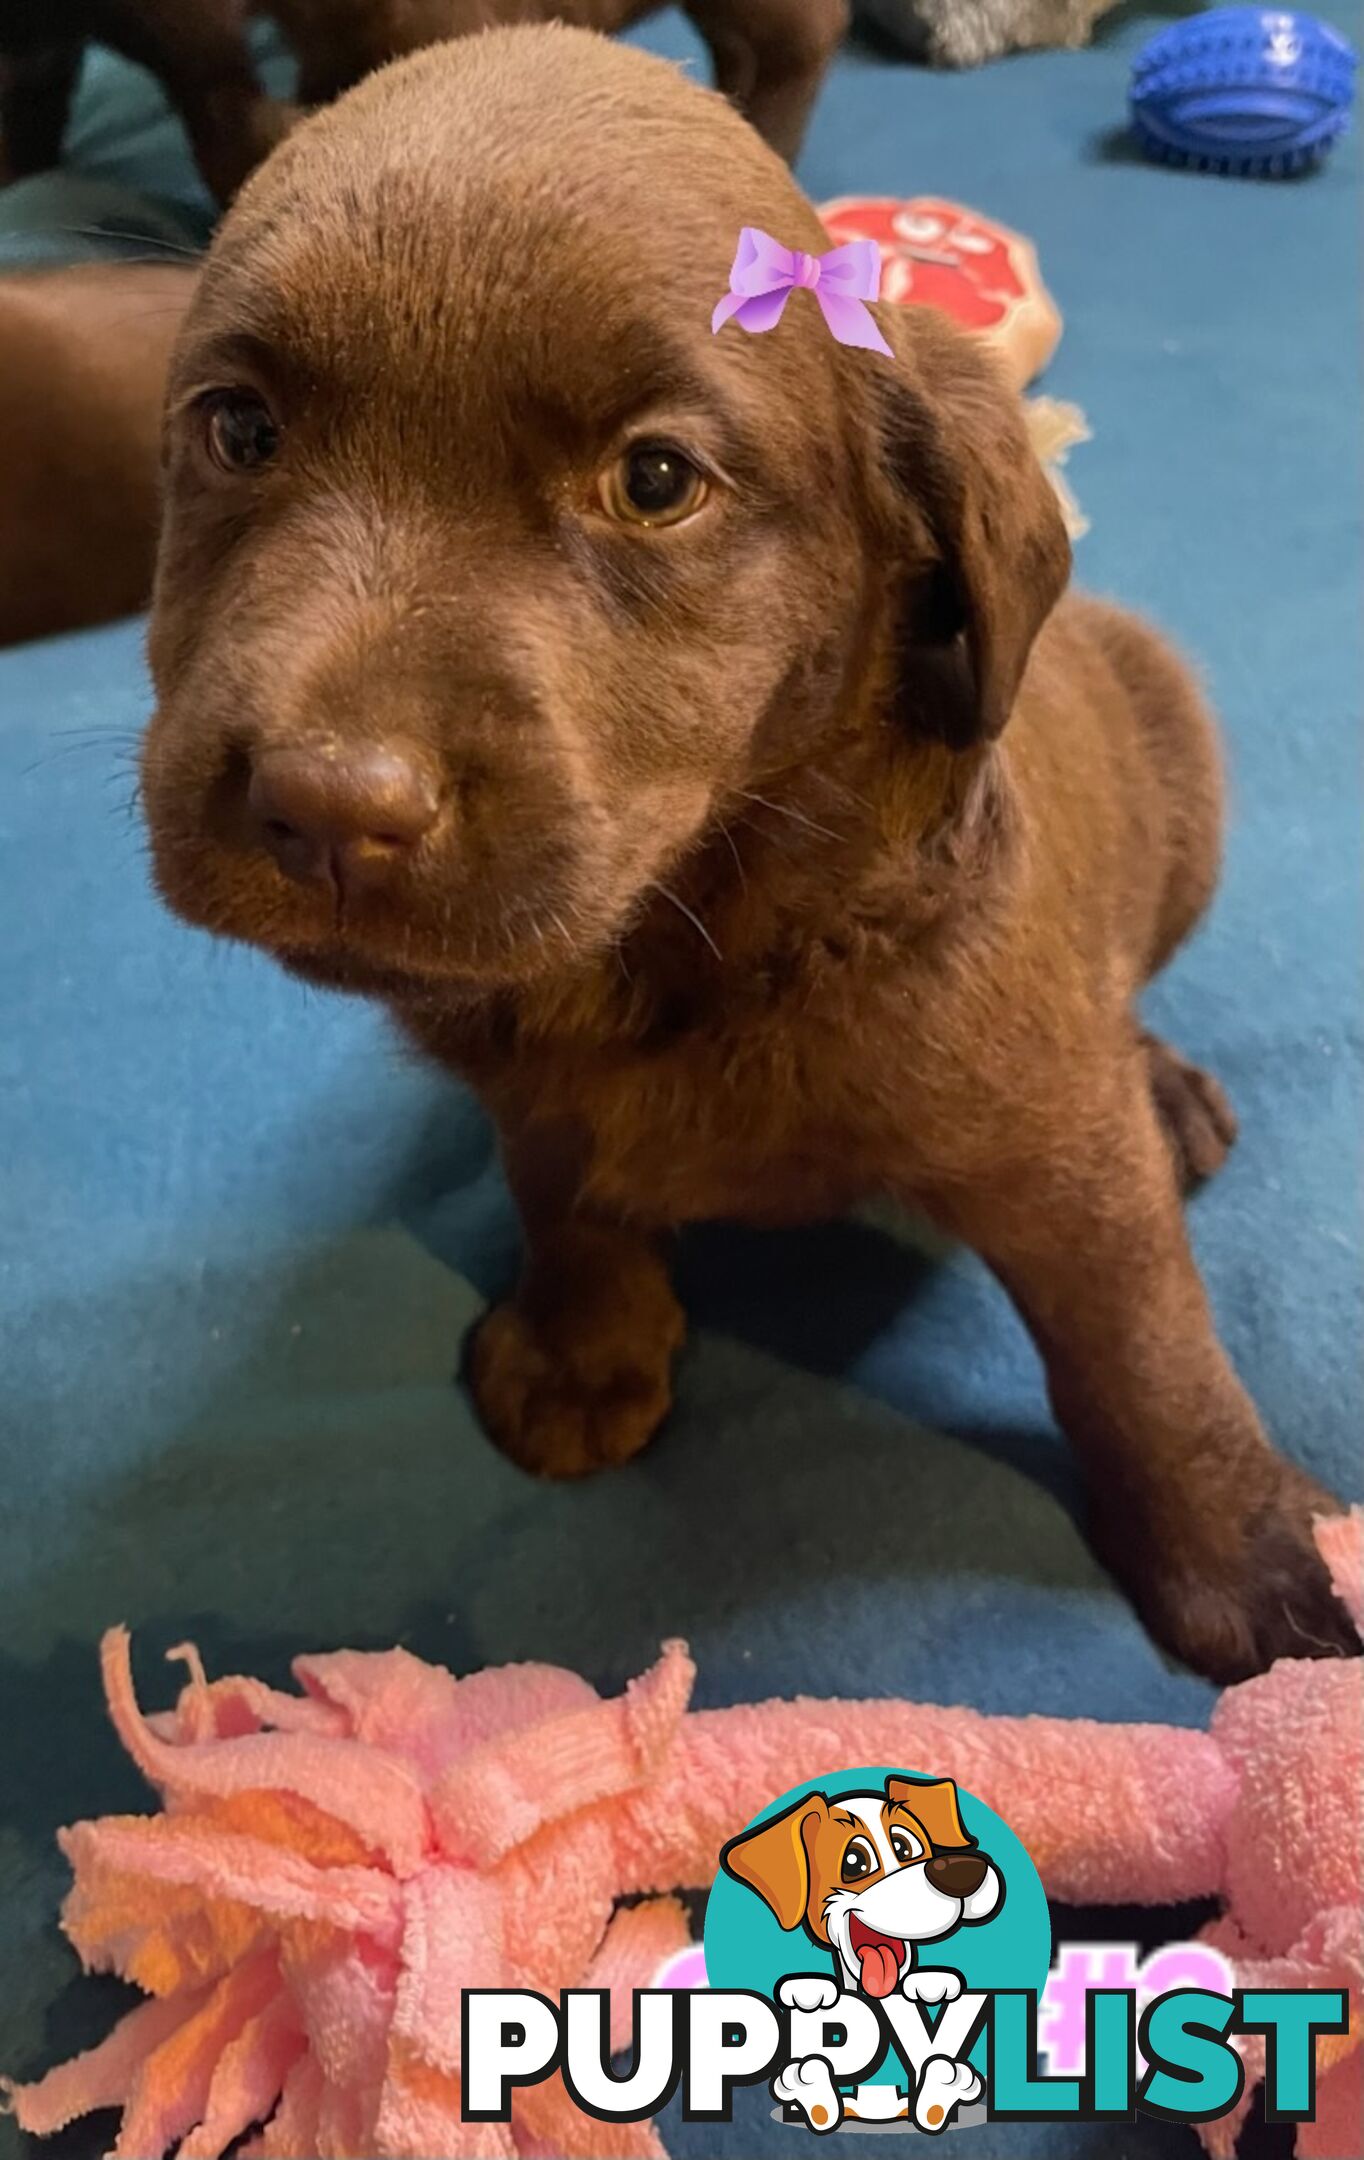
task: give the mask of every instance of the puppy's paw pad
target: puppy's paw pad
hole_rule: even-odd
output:
[[[775,2100],[789,2108],[797,2108],[812,2130],[822,2133],[837,2129],[842,2119],[842,2100],[833,2082],[828,2063],[823,2057],[815,2055],[787,2065],[772,2082],[770,2089]]]
[[[466,1370],[470,1390],[489,1435],[507,1456],[532,1475],[570,1479],[631,1458],[643,1448],[667,1412],[670,1401],[669,1375],[626,1366],[586,1378],[569,1362],[551,1355],[514,1304],[495,1307],[479,1326],[468,1347]]]
[[[839,2000],[839,1987],[831,1975],[794,1975],[781,1980],[778,1990],[778,2000],[787,2008],[811,2013],[833,2008]]]
[[[928,1968],[907,1973],[901,1983],[901,1991],[907,1999],[930,2004],[945,2003],[955,2000],[963,1991],[962,1977],[953,1970]]]
[[[1221,1168],[1238,1134],[1238,1121],[1225,1090],[1211,1074],[1187,1060],[1153,1034],[1145,1037],[1153,1098],[1172,1153],[1181,1186],[1186,1192],[1209,1180]]]
[[[924,2064],[914,2101],[914,2118],[919,2130],[935,2133],[947,2127],[956,2108],[976,2100],[982,2089],[982,2080],[969,2063],[959,2063],[943,2056],[930,2056]]]

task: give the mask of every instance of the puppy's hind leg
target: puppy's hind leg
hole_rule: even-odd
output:
[[[1238,1135],[1238,1119],[1225,1091],[1213,1075],[1188,1060],[1152,1032],[1142,1030],[1141,1041],[1148,1065],[1152,1096],[1174,1163],[1181,1190],[1188,1193],[1209,1180],[1222,1166]]]
[[[684,0],[684,8],[711,50],[717,88],[733,102],[778,153],[792,163],[800,149],[809,115],[826,69],[846,33],[849,20],[849,0]]]
[[[1162,867],[1145,949],[1137,956],[1141,979],[1148,980],[1161,970],[1197,926],[1214,895],[1221,859],[1224,791],[1220,747],[1214,719],[1191,671],[1153,628],[1127,613],[1098,604],[1090,610],[1111,666],[1123,685],[1160,810],[1160,846],[1152,853]],[[1154,1103],[1171,1151],[1181,1189],[1188,1192],[1217,1173],[1236,1137],[1238,1121],[1219,1082],[1137,1023]]]

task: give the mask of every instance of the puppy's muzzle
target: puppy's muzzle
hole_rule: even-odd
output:
[[[315,744],[261,749],[253,759],[247,799],[252,835],[291,879],[304,884],[331,883],[342,893],[386,884],[437,823],[442,805],[438,782],[417,751],[393,746],[344,746],[323,740]]]
[[[987,1874],[987,1862],[979,1855],[972,1853],[945,1853],[931,1856],[925,1864],[925,1874],[931,1885],[945,1895],[964,1900],[980,1888]]]

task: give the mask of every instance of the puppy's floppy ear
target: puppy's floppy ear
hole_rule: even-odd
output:
[[[896,708],[906,726],[960,749],[998,735],[1008,719],[1036,635],[1067,584],[1072,553],[1058,501],[1029,441],[1020,401],[980,343],[930,307],[895,310],[898,367],[877,376],[879,452],[900,522]]]
[[[828,1802],[823,1795],[811,1792],[782,1813],[730,1841],[720,1853],[721,1864],[730,1875],[756,1892],[767,1904],[784,1930],[795,1929],[805,1917],[811,1889],[810,1863],[806,1841],[807,1824],[812,1830],[828,1818]]]
[[[976,1842],[966,1830],[961,1818],[956,1785],[951,1779],[922,1784],[906,1778],[892,1777],[887,1780],[886,1796],[889,1801],[899,1801],[911,1811],[927,1831],[934,1848],[971,1847]]]

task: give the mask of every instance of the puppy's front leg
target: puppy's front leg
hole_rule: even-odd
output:
[[[506,1147],[508,1177],[521,1208],[527,1244],[515,1298],[490,1310],[471,1338],[466,1373],[475,1402],[491,1438],[522,1468],[545,1477],[572,1477],[630,1459],[646,1444],[670,1408],[672,1364],[684,1338],[685,1323],[656,1242],[638,1229],[573,1210],[559,1174],[545,1171],[546,1149],[531,1139]]]
[[[930,1201],[939,1220],[982,1254],[1012,1293],[1045,1361],[1054,1410],[1086,1470],[1096,1547],[1135,1601],[1155,1637],[1197,1669],[1225,1683],[1262,1669],[1277,1656],[1306,1656],[1357,1649],[1312,1541],[1311,1518],[1339,1507],[1329,1494],[1273,1450],[1220,1345],[1187,1238],[1172,1162],[1139,1061],[1113,1073],[1104,1101],[1056,1099],[1050,1122],[1056,1141],[999,1179]]]

